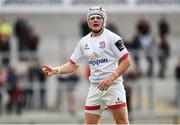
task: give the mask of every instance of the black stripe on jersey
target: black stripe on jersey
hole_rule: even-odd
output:
[[[124,43],[123,44],[122,40],[118,40],[115,44],[116,47],[121,51],[125,48]]]

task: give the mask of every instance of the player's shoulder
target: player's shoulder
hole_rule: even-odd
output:
[[[105,29],[106,36],[110,39],[122,39],[121,36],[120,36],[113,32],[107,29]]]

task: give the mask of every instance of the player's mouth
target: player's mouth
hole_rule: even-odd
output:
[[[98,24],[93,24],[94,27],[98,27],[100,25]]]

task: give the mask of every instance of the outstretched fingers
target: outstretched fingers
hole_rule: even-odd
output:
[[[41,68],[43,73],[47,76],[51,75],[53,73],[53,69],[50,67],[46,65],[43,65]]]

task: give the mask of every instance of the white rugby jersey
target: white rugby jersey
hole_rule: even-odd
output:
[[[80,65],[82,59],[86,59],[88,64],[89,64],[91,73],[89,79],[92,84],[98,84],[104,79],[114,72],[116,69],[117,68],[119,59],[122,60],[126,57],[128,56],[128,52],[122,41],[122,38],[114,33],[106,29],[104,29],[103,33],[99,36],[95,37],[91,37],[91,33],[90,33],[82,38],[77,45],[73,53],[70,58],[71,61],[77,65]],[[122,81],[122,77],[121,76],[113,82],[118,83],[120,82],[118,81]]]

